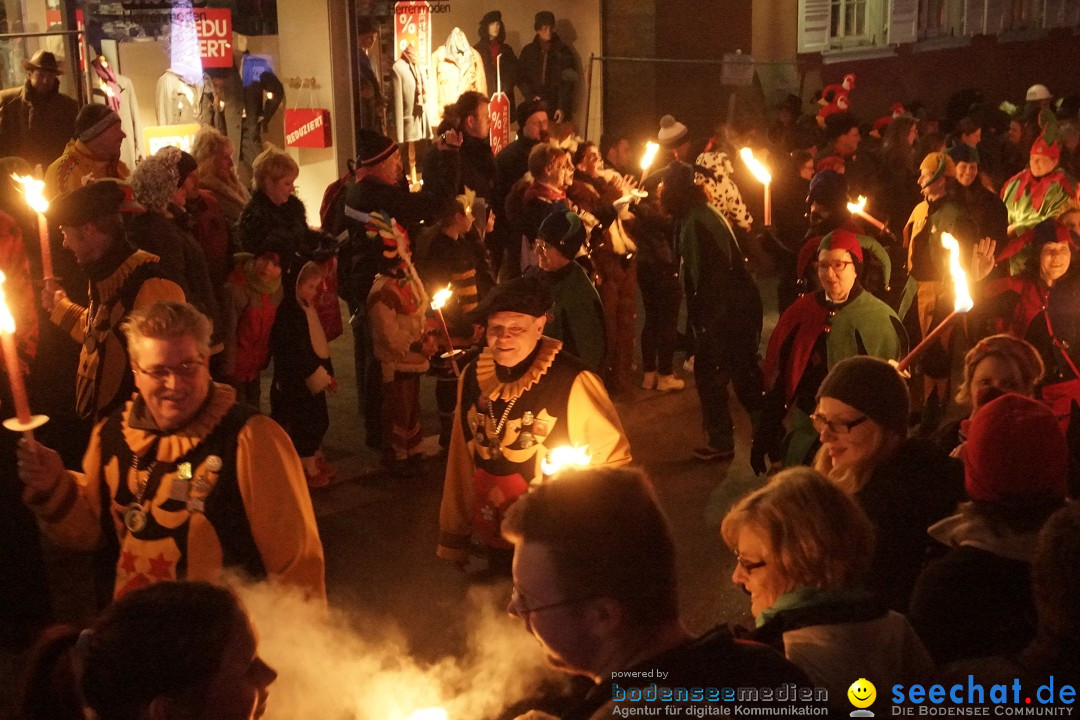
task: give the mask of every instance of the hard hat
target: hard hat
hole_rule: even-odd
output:
[[[1051,99],[1052,95],[1046,86],[1041,84],[1035,84],[1028,88],[1026,95],[1026,101],[1031,102]]]

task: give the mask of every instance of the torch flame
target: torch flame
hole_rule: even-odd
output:
[[[859,214],[864,211],[867,203],[867,199],[865,196],[859,195],[856,203],[848,202],[847,207],[848,211],[853,214]]]
[[[31,176],[23,176],[13,173],[12,176],[16,183],[22,186],[21,190],[25,197],[27,203],[31,209],[38,213],[44,213],[48,210],[49,204],[44,195],[45,184],[43,180],[36,179]]]
[[[8,307],[5,296],[3,286],[6,277],[2,271],[0,271],[0,333],[9,334],[15,334],[16,326],[14,318]]]
[[[945,232],[941,233],[941,243],[944,248],[949,251],[949,269],[954,288],[954,312],[967,312],[971,310],[974,303],[969,291],[968,280],[960,262],[960,249],[958,241],[950,233]]]
[[[648,142],[646,145],[646,149],[641,161],[641,167],[643,171],[648,170],[651,166],[659,149],[658,143],[654,142]]]
[[[586,467],[590,464],[591,456],[586,446],[576,447],[566,445],[553,448],[544,459],[541,464],[542,473],[546,476],[553,476],[565,469],[572,467]]]
[[[748,147],[742,147],[738,153],[751,172],[758,181],[766,185],[771,183],[771,174],[767,168],[758,159],[754,157],[752,150]]]
[[[408,716],[407,720],[447,720],[449,715],[443,707],[430,707],[417,710]]]
[[[441,310],[449,300],[452,295],[451,285],[449,283],[446,288],[438,291],[434,294],[431,300],[431,308],[435,310]]]

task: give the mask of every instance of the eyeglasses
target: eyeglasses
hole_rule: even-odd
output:
[[[819,413],[815,413],[810,416],[811,422],[816,432],[823,433],[826,429],[836,435],[846,435],[853,429],[867,420],[868,416],[863,416],[854,420],[850,421],[830,420]]]
[[[132,363],[133,368],[138,372],[146,376],[159,383],[163,382],[171,376],[175,376],[179,379],[190,379],[197,375],[200,369],[205,366],[205,359],[187,361],[178,365],[171,366],[159,365],[148,368],[143,368],[136,363]]]
[[[847,267],[853,265],[854,261],[834,261],[830,262],[815,262],[818,272],[823,272],[830,269],[839,274],[843,272]]]
[[[742,557],[740,553],[736,550],[735,555],[737,564],[745,571],[749,573],[754,570],[759,569],[767,565],[766,560],[755,561],[750,561]]]
[[[560,601],[534,607],[530,607],[525,596],[515,584],[513,587],[510,603],[510,607],[513,613],[523,618],[526,618],[535,613],[554,608],[582,602],[592,598],[579,598]]]

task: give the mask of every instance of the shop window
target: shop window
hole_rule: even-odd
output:
[[[1003,30],[1022,30],[1041,26],[1041,0],[1007,0]]]
[[[964,0],[919,0],[918,21],[918,33],[920,39],[929,39],[963,34],[966,6]]]

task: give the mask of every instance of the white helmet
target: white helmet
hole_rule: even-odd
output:
[[[1026,101],[1031,102],[1051,99],[1052,95],[1046,86],[1041,84],[1035,84],[1028,88],[1026,95]]]

